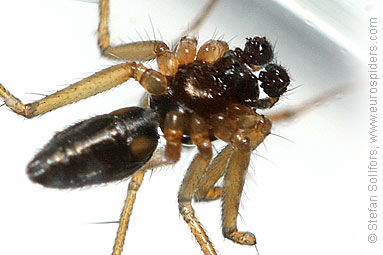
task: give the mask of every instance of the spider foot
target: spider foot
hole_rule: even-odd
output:
[[[245,232],[233,231],[233,232],[226,236],[226,237],[234,242],[244,245],[254,245],[256,244],[256,240],[255,235],[250,232]]]

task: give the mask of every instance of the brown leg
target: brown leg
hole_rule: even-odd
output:
[[[176,60],[174,54],[170,52],[168,47],[164,42],[155,40],[149,41],[143,41],[114,46],[110,46],[110,35],[108,26],[109,12],[109,0],[100,0],[100,20],[98,30],[98,43],[101,51],[104,56],[111,58],[133,61],[145,61],[157,58],[157,61],[162,74],[169,76],[174,75],[178,69],[178,63],[173,64]],[[228,47],[226,43],[222,41],[215,41],[211,40],[208,48],[207,44],[203,45],[203,51],[214,51],[214,53],[201,53],[197,60],[205,61],[211,63],[218,59],[226,53],[228,49]],[[196,31],[212,10],[219,0],[210,0],[201,12],[199,16],[194,20],[189,28],[182,35],[187,35],[192,32]],[[160,54],[166,56],[163,56],[159,59]],[[165,62],[167,66],[163,67]],[[168,65],[170,62],[171,66]]]
[[[255,236],[249,232],[239,232],[237,229],[237,219],[240,200],[252,150],[259,146],[259,145],[270,132],[271,128],[271,121],[263,116],[261,115],[255,114],[256,123],[253,127],[239,132],[234,136],[232,141],[233,151],[229,161],[224,179],[224,187],[222,209],[222,217],[223,235],[227,238],[237,243],[245,245],[254,245],[256,242]],[[237,123],[243,123],[248,124],[238,118]]]
[[[222,57],[228,52],[229,48],[228,44],[224,41],[214,40],[210,40],[203,44],[200,48],[197,54],[197,58],[195,58],[199,61],[203,61],[212,64]]]
[[[217,254],[213,247],[213,245],[209,239],[199,220],[195,217],[194,210],[191,204],[191,200],[200,180],[204,173],[210,161],[210,158],[198,153],[193,160],[189,168],[188,169],[181,186],[178,196],[179,210],[185,221],[188,225],[192,233],[196,239],[199,244],[204,255],[215,255]]]
[[[186,173],[179,191],[178,198],[179,206],[179,210],[185,221],[188,225],[192,233],[201,247],[201,249],[205,255],[215,255],[217,254],[213,247],[213,246],[208,237],[201,224],[195,216],[194,211],[191,204],[192,198],[211,160],[212,154],[211,146],[207,126],[203,120],[203,119],[196,115],[192,115],[190,122],[190,135],[193,143],[197,145],[199,152],[194,158]]]
[[[217,199],[222,193],[222,188],[218,187],[214,187],[214,185],[225,172],[228,168],[228,162],[233,153],[233,145],[240,143],[239,139],[237,138],[245,135],[237,130],[247,130],[246,134],[250,133],[251,135],[257,122],[262,121],[262,117],[256,114],[250,108],[234,104],[229,107],[227,115],[223,114],[217,114],[211,118],[211,123],[216,137],[231,144],[226,146],[215,158],[208,168],[206,173],[201,181],[194,198],[198,201],[210,200]],[[242,145],[238,144],[239,148]]]
[[[133,206],[136,198],[136,194],[142,183],[143,178],[146,171],[147,170],[167,165],[171,164],[172,162],[165,159],[164,154],[164,149],[159,149],[154,153],[152,157],[141,170],[137,171],[133,176],[129,184],[128,191],[125,202],[123,210],[120,217],[119,229],[118,230],[113,249],[113,255],[121,255],[122,250],[125,239],[126,233],[132,212]]]
[[[136,198],[136,194],[141,185],[145,172],[146,171],[141,170],[137,172],[136,172],[132,178],[129,184],[128,191],[126,198],[124,207],[120,217],[120,220],[118,232],[115,241],[113,249],[113,255],[120,255],[122,251],[128,226],[134,203]]]
[[[135,42],[122,45],[114,46],[110,46],[110,38],[108,25],[109,13],[109,0],[100,0],[100,5],[99,9],[100,13],[100,18],[98,30],[98,43],[100,48],[103,55],[110,58],[115,58],[124,60],[137,61],[144,61],[153,59],[157,57],[157,51],[163,47],[167,48],[166,44],[161,41],[149,41]]]
[[[197,201],[211,200],[216,199],[222,194],[222,188],[218,187],[214,187],[215,184],[228,168],[228,162],[233,153],[233,144],[238,143],[238,137],[245,135],[240,132],[235,130],[249,130],[245,133],[252,133],[256,123],[262,120],[261,116],[256,114],[250,108],[235,104],[232,104],[228,110],[228,114],[220,114],[214,115],[211,119],[211,124],[216,137],[231,144],[226,146],[215,158],[208,168],[196,192],[195,197]]]
[[[185,65],[194,62],[195,56],[196,56],[197,40],[193,37],[182,37],[179,42],[176,53],[176,58],[177,58],[180,65]]]
[[[247,141],[247,149],[234,149],[233,153],[229,161],[227,171],[224,178],[224,182],[223,205],[222,209],[223,233],[225,237],[239,244],[252,245],[256,243],[255,237],[252,233],[248,232],[239,232],[237,229],[237,222],[238,210],[241,196],[249,162],[250,158],[251,149],[249,141]]]
[[[232,154],[233,150],[231,145],[227,145],[213,160],[209,166],[199,185],[194,197],[196,201],[208,201],[217,199],[221,196],[223,191],[221,187],[214,187],[220,177],[221,178],[223,176],[227,168],[227,164],[229,159]]]
[[[164,125],[164,138],[167,140],[165,156],[166,158],[175,162],[179,160],[181,152],[182,139],[184,127],[185,118],[184,114],[178,111],[171,111],[166,114]]]
[[[147,68],[143,65],[132,62],[120,64],[107,68],[96,73],[91,76],[71,85],[70,86],[29,104],[24,104],[17,98],[8,91],[0,84],[0,97],[8,107],[18,114],[28,118],[34,117],[89,97],[110,89],[132,78],[136,79],[149,93],[156,94],[162,94],[166,92],[167,88],[167,82],[166,78],[158,72]]]
[[[168,48],[163,47],[157,51],[157,58],[156,58],[160,72],[166,76],[175,76],[178,71],[179,65],[183,65],[191,63],[194,61],[196,53],[197,42],[195,38],[183,37],[180,41],[176,52],[173,52]]]

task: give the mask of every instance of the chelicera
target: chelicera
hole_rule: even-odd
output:
[[[100,1],[99,45],[104,56],[112,58],[125,59],[130,61],[107,68],[66,88],[33,103],[24,104],[0,84],[0,96],[8,107],[18,114],[31,118],[110,89],[132,78],[138,81],[148,91],[148,102],[141,107],[130,107],[121,109],[80,122],[56,134],[27,166],[27,173],[31,180],[47,187],[63,189],[76,188],[119,180],[131,177],[128,194],[121,218],[113,254],[121,254],[124,239],[136,194],[147,170],[174,163],[180,159],[182,144],[193,144],[199,149],[187,171],[178,194],[179,210],[205,255],[217,254],[198,219],[194,215],[192,200],[203,201],[222,199],[222,225],[224,237],[242,245],[256,245],[255,237],[252,233],[238,231],[236,224],[240,199],[252,151],[271,133],[271,120],[257,111],[271,108],[286,91],[290,81],[289,76],[283,67],[273,62],[273,48],[266,38],[257,36],[246,39],[245,47],[230,50],[226,41],[210,40],[198,48],[196,38],[188,36],[182,37],[174,53],[163,41],[150,41],[111,46],[108,29],[108,0]],[[211,142],[218,138],[228,145],[213,158]],[[131,61],[143,61],[156,58],[160,71],[151,70],[141,63]],[[165,148],[157,148],[160,127],[166,140]],[[222,188],[215,185],[222,176],[224,180]],[[260,89],[268,96],[260,97]]]

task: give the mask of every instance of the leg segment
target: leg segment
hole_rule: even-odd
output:
[[[255,236],[249,232],[239,232],[237,229],[237,219],[240,200],[247,170],[250,158],[251,148],[248,140],[243,144],[246,149],[239,149],[235,148],[228,164],[228,168],[224,178],[223,208],[222,209],[223,235],[227,238],[239,244],[252,245],[256,244]]]
[[[146,68],[143,64],[131,63],[125,63],[113,66],[105,69],[92,75],[91,76],[71,85],[66,88],[32,103],[24,104],[17,98],[8,91],[0,84],[0,97],[8,107],[18,114],[28,118],[34,117],[89,97],[110,89],[132,78],[140,82],[140,83],[149,93],[156,94],[162,94],[166,92],[167,88],[167,81],[165,77],[156,71]]]
[[[168,48],[162,47],[157,53],[157,61],[159,69],[162,74],[166,76],[175,76],[178,71],[179,65],[183,65],[191,63],[194,61],[196,53],[197,41],[195,38],[183,37],[180,41],[176,52],[171,52]]]
[[[195,58],[199,61],[203,61],[212,64],[222,57],[228,52],[229,48],[228,44],[224,41],[214,40],[209,40],[201,46],[197,54],[197,58]]]
[[[98,43],[100,48],[103,55],[110,58],[134,61],[145,61],[153,59],[157,57],[157,52],[163,47],[167,48],[166,44],[161,41],[149,41],[135,42],[122,45],[114,46],[110,46],[110,38],[108,26],[109,12],[109,0],[100,0],[100,20],[98,30]]]
[[[239,232],[237,229],[237,219],[240,200],[251,154],[251,151],[258,147],[259,145],[270,132],[271,128],[271,121],[263,116],[254,113],[254,118],[250,118],[245,113],[241,118],[238,114],[237,124],[241,123],[246,128],[250,122],[256,121],[252,127],[241,129],[234,136],[231,143],[233,147],[233,152],[229,160],[226,173],[224,179],[224,187],[222,209],[222,217],[223,235],[227,238],[237,243],[245,245],[254,245],[256,242],[255,236],[249,232]]]
[[[126,198],[124,207],[120,217],[120,220],[118,232],[116,237],[115,242],[113,249],[113,255],[120,255],[122,252],[123,246],[125,239],[126,233],[130,219],[130,217],[132,212],[134,201],[135,203],[136,194],[141,185],[145,172],[146,171],[140,170],[134,174],[129,184],[128,191]]]
[[[164,156],[164,149],[160,149],[154,153],[152,157],[141,170],[137,171],[133,176],[129,184],[128,191],[125,202],[123,210],[120,217],[119,229],[118,230],[113,249],[113,255],[121,255],[122,250],[125,239],[126,233],[132,212],[133,206],[136,198],[136,194],[142,183],[144,175],[147,170],[167,165],[173,163],[167,160]]]
[[[233,150],[231,145],[228,145],[217,155],[209,166],[199,185],[194,197],[196,201],[207,201],[214,200],[218,198],[222,195],[222,187],[214,187],[220,177],[221,178],[223,176],[227,168],[228,161],[232,154]]]
[[[180,65],[185,65],[194,62],[195,57],[196,55],[197,41],[195,38],[191,37],[182,37],[180,40],[176,53],[176,56]]]
[[[103,55],[110,58],[114,58],[133,61],[145,61],[153,59],[157,57],[162,48],[168,48],[164,42],[155,40],[147,41],[136,42],[115,46],[110,46],[110,37],[108,25],[109,13],[109,0],[100,0],[100,20],[98,30],[98,43],[101,51]],[[182,33],[182,35],[187,35],[196,31],[212,10],[218,1],[219,0],[210,0],[208,4],[204,8],[199,16],[195,19],[187,30]]]
[[[204,255],[215,255],[217,254],[213,247],[213,245],[210,241],[199,220],[195,217],[194,210],[192,207],[191,202],[194,193],[200,181],[200,179],[203,175],[210,161],[210,158],[206,157],[202,154],[198,153],[193,160],[190,166],[182,183],[178,196],[179,210],[185,221],[188,225],[192,233],[201,247]]]
[[[183,133],[184,128],[185,118],[184,114],[178,111],[171,111],[165,116],[164,129],[164,136],[167,142],[165,156],[166,158],[175,162],[179,160],[181,152],[182,139]]]
[[[191,204],[192,198],[211,160],[212,152],[208,130],[206,125],[202,118],[196,115],[192,115],[190,122],[190,136],[193,141],[193,143],[197,145],[199,152],[194,158],[189,168],[188,169],[181,186],[178,196],[179,210],[185,221],[188,225],[192,233],[201,247],[204,255],[215,255],[217,254],[213,247],[213,246],[203,228],[201,224],[195,216],[194,211]]]
[[[213,128],[215,136],[220,139],[229,143],[234,144],[238,144],[238,137],[244,136],[240,130],[252,130],[257,122],[262,120],[262,118],[249,108],[241,105],[233,104],[228,108],[228,114],[216,114],[211,119],[211,124]],[[229,160],[233,152],[233,145],[228,145],[219,153],[208,168],[206,173],[201,182],[195,195],[196,201],[217,199],[222,193],[222,188],[218,187],[214,187],[214,185],[227,169]]]
[[[267,117],[270,119],[274,122],[278,121],[282,121],[291,119],[297,116],[312,110],[327,102],[336,98],[339,94],[347,92],[351,88],[347,87],[342,87],[328,91],[308,100],[304,103],[290,110],[280,111],[270,115]]]

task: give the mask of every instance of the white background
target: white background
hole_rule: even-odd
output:
[[[369,153],[365,148],[367,115],[362,113],[367,103],[362,91],[354,89],[292,121],[275,124],[271,134],[253,155],[240,211],[239,229],[253,232],[257,237],[260,254],[312,254],[368,254],[363,251],[367,247],[366,178],[366,159]],[[137,103],[144,89],[132,81],[109,92],[30,120],[18,116],[4,107],[0,107],[0,254],[110,254],[118,224],[89,224],[118,220],[127,187],[128,181],[83,190],[61,191],[44,188],[30,182],[25,173],[25,167],[39,148],[43,146],[54,133],[79,120]],[[291,73],[293,90],[281,99],[275,110],[281,110],[300,105],[307,100],[336,87],[364,84],[359,80],[363,70],[363,34],[365,9],[349,4],[343,11],[349,14],[342,29],[330,31],[320,25],[332,23],[316,23],[322,16],[309,20],[295,16],[310,13],[309,9],[299,13],[283,9],[271,1],[222,1],[200,30],[199,37],[201,43],[215,35],[229,41],[233,47],[243,46],[246,36],[266,35],[275,46],[276,61],[283,64]],[[25,103],[42,97],[31,93],[48,94],[117,62],[101,58],[96,41],[98,14],[97,4],[71,0],[0,1],[0,82]],[[176,165],[147,175],[138,196],[129,227],[124,254],[202,254],[178,212],[176,200],[178,188],[193,152],[184,153],[184,160]],[[171,43],[185,29],[205,1],[111,1],[112,41],[116,43],[156,37]],[[196,212],[220,254],[256,254],[254,247],[244,247],[223,238],[220,229],[220,202],[195,204]],[[332,13],[330,6],[321,6]]]

